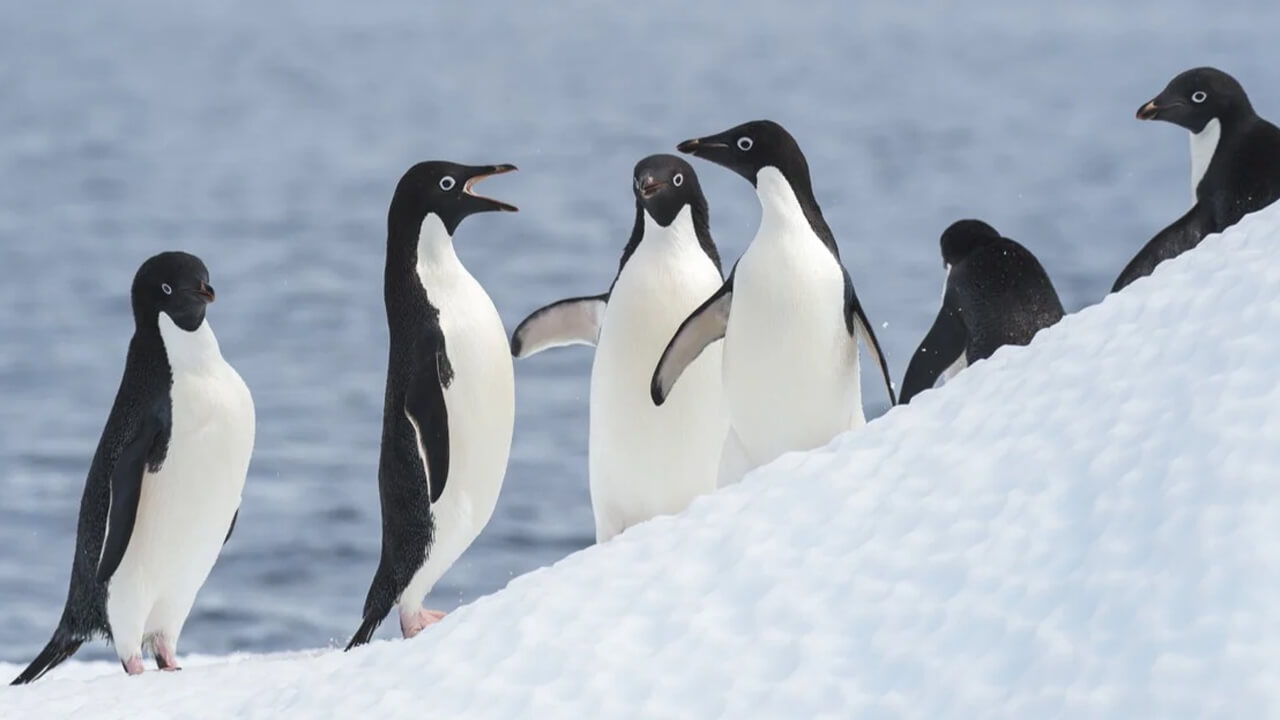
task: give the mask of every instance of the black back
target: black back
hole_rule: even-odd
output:
[[[146,260],[135,275],[130,293],[136,330],[129,344],[122,379],[88,472],[80,506],[75,553],[66,603],[52,640],[13,684],[31,682],[70,656],[86,639],[111,636],[106,609],[107,584],[128,543],[144,467],[155,473],[166,458],[171,428],[171,399],[172,371],[158,327],[159,313],[166,312],[177,326],[192,332],[204,321],[206,303],[213,298],[206,267],[197,257],[181,252],[166,252]],[[126,489],[129,499],[118,495],[113,507],[113,478],[118,490]],[[108,534],[109,508],[113,532]]]
[[[1225,230],[1248,214],[1261,209],[1280,199],[1280,129],[1256,114],[1244,90],[1233,77],[1213,68],[1196,68],[1176,76],[1159,95],[1138,110],[1139,118],[1168,121],[1198,134],[1213,118],[1220,122],[1220,136],[1212,159],[1196,189],[1196,204],[1180,218],[1153,237],[1126,266],[1112,286],[1114,292],[1151,273],[1158,264],[1198,245],[1205,236]]]
[[[940,243],[944,263],[951,265],[940,310],[934,324],[913,356],[904,378],[901,397],[904,404],[917,394],[932,387],[944,371],[963,354],[969,364],[989,357],[1003,345],[1028,345],[1036,333],[1060,320],[1064,314],[1063,306],[1045,270],[1031,252],[1015,241],[1003,237],[982,221],[965,220],[953,224],[943,235]]]

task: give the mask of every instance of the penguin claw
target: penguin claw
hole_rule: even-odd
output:
[[[425,628],[438,622],[446,616],[445,612],[435,610],[423,609],[407,619],[403,615],[401,619],[402,634],[405,639],[414,637]]]

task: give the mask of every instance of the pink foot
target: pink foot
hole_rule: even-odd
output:
[[[144,671],[144,666],[141,656],[134,656],[120,662],[128,675],[141,675]]]
[[[152,647],[155,657],[156,664],[159,669],[163,671],[177,671],[181,669],[176,659],[176,654],[171,644],[162,637],[157,635],[152,639]]]
[[[446,612],[426,609],[422,609],[415,614],[408,617],[401,615],[401,622],[402,634],[404,638],[411,638],[415,636],[425,628],[440,621],[446,616]]]

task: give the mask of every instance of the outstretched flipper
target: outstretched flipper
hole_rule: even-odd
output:
[[[857,343],[857,333],[861,333],[870,352],[878,365],[885,383],[891,406],[896,405],[897,401],[886,360],[877,338],[858,299],[848,272],[844,270],[845,296],[845,314],[847,330]]]
[[[734,277],[731,272],[729,279],[708,299],[684,320],[665,349],[654,372],[651,382],[651,397],[656,406],[661,406],[669,395],[672,388],[687,366],[693,362],[709,344],[724,337],[730,312]]]
[[[1189,211],[1150,240],[1125,267],[1113,285],[1111,292],[1117,292],[1138,279],[1150,275],[1158,264],[1195,247],[1210,232],[1212,220],[1202,204],[1196,203]]]
[[[916,395],[933,387],[944,372],[964,355],[968,341],[967,330],[961,318],[953,290],[948,286],[935,321],[911,359],[906,372],[902,388],[901,403],[906,405]]]
[[[543,307],[533,312],[518,325],[512,335],[510,343],[512,355],[517,358],[528,357],[549,348],[579,344],[594,346],[598,340],[608,298],[607,294],[564,299]]]
[[[124,555],[134,528],[144,473],[148,470],[154,472],[159,470],[159,462],[154,453],[158,442],[164,443],[169,434],[170,417],[157,409],[149,412],[142,422],[138,432],[122,450],[110,476],[110,497],[107,532],[96,574],[98,583],[107,583],[118,567]]]
[[[388,516],[398,516],[393,523],[401,530],[393,537],[384,533],[380,560],[365,601],[362,623],[348,644],[346,650],[369,642],[377,628],[398,601],[419,565],[431,542],[430,504],[437,502],[443,493],[448,477],[450,459],[448,417],[443,391],[452,383],[453,375],[442,336],[437,328],[422,337],[415,349],[414,371],[409,383],[403,409],[417,453],[425,462],[399,468],[405,472],[422,472],[421,483],[404,482],[402,478],[379,477],[380,494],[385,529]],[[406,443],[411,436],[401,435]]]

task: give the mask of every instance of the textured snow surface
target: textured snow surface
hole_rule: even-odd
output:
[[[788,455],[725,491],[700,499],[682,516],[658,519],[510,583],[507,589],[462,608],[412,641],[382,641],[346,654],[331,649],[285,655],[188,658],[186,671],[127,678],[113,665],[70,663],[29,688],[0,688],[0,717],[757,718],[1077,718],[1275,717],[1280,708],[1280,329],[1280,208],[1272,206],[1116,295],[1047,329],[1027,348],[1006,348],[949,382],[820,451]]]

